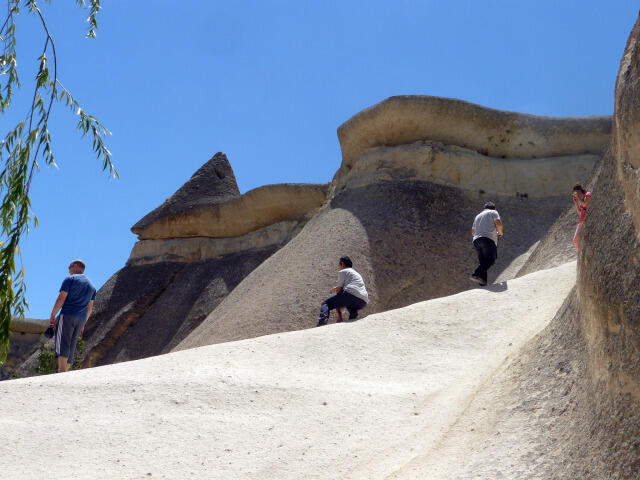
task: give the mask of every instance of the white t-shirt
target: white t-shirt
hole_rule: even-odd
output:
[[[491,238],[497,246],[498,239],[498,233],[494,222],[501,219],[497,211],[492,209],[484,209],[481,213],[476,216],[473,225],[474,234],[473,239],[474,240],[481,237]]]
[[[368,303],[369,299],[363,280],[360,274],[352,268],[346,268],[339,271],[337,286],[343,287],[343,290],[363,300]]]

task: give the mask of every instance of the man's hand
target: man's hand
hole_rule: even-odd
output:
[[[94,304],[94,300],[90,300],[87,307],[87,315],[84,323],[81,330],[80,335],[82,337],[87,322],[92,312]]]
[[[495,227],[498,235],[500,238],[503,234],[503,224],[501,220],[497,219],[494,222]]]
[[[50,321],[49,323],[51,327],[55,327],[56,321],[56,314],[62,307],[66,299],[68,292],[64,291],[60,291],[50,315]]]

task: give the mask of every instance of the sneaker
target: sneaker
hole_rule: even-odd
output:
[[[350,310],[349,315],[349,320],[353,320],[357,319],[358,315],[358,311],[357,310],[352,312]]]
[[[488,284],[487,282],[484,282],[480,283],[480,286],[487,286]]]
[[[486,282],[480,277],[476,275],[472,275],[468,278],[471,280],[482,285],[486,285]]]
[[[325,321],[320,320],[316,326],[317,327],[319,327],[327,325],[328,321],[325,320]]]

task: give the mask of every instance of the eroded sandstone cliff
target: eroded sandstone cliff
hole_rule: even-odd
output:
[[[493,278],[533,248],[570,204],[568,193],[574,180],[586,180],[591,174],[610,129],[610,118],[555,119],[498,111],[452,99],[413,96],[390,98],[347,121],[338,131],[343,151],[343,164],[330,185],[271,184],[240,195],[232,169],[225,155],[219,152],[171,197],[133,226],[132,231],[140,236],[125,267],[114,275],[97,294],[96,307],[84,333],[87,341],[85,367],[145,357],[172,350],[310,327],[315,324],[318,306],[335,282],[338,257],[348,254],[364,277],[372,300],[362,315],[366,315],[469,289],[468,275],[476,260],[471,244],[470,223],[487,199],[496,202],[505,225],[505,240],[500,244],[498,261],[492,272]],[[555,260],[574,258],[569,245]]]
[[[218,152],[194,174],[176,193],[134,225],[131,230],[141,238],[134,246],[126,266],[111,277],[97,294],[94,312],[87,324],[84,335],[86,342],[83,365],[87,367],[147,357],[169,351],[197,327],[240,282],[243,278],[297,234],[309,217],[325,201],[327,185],[270,185],[253,190],[243,195],[239,192],[231,165],[224,154]]]
[[[631,32],[623,57],[616,83],[614,125],[611,154],[605,157],[602,170],[593,189],[593,198],[588,214],[580,247],[577,292],[579,303],[578,316],[587,344],[589,383],[592,394],[588,398],[592,407],[590,420],[595,439],[599,440],[602,454],[607,456],[611,474],[623,478],[636,478],[640,469],[640,213],[640,67],[640,18]]]
[[[373,313],[469,289],[468,276],[475,261],[470,235],[470,224],[487,199],[496,202],[507,231],[493,275],[497,275],[515,259],[530,250],[569,205],[570,186],[578,179],[586,182],[609,138],[611,117],[556,119],[497,111],[458,100],[416,96],[393,97],[354,116],[338,129],[344,159],[330,186],[329,201],[292,241],[254,270],[177,348],[184,348],[315,326],[318,305],[334,284],[339,256],[349,255],[366,280],[371,300],[363,314]]]
[[[342,164],[334,179],[335,187],[353,184],[359,185],[377,179],[385,179],[392,170],[408,179],[429,181],[471,190],[483,189],[488,192],[503,194],[525,193],[532,198],[566,194],[566,177],[586,178],[608,141],[611,128],[611,118],[607,116],[566,118],[544,117],[496,110],[459,100],[427,96],[408,95],[391,97],[353,116],[337,130],[343,154]]]
[[[479,397],[476,404],[484,406],[470,409],[472,417],[481,407],[489,443],[474,451],[475,463],[464,467],[465,472],[478,472],[483,462],[499,456],[506,457],[508,465],[527,465],[529,478],[586,479],[612,479],[635,480],[640,476],[640,233],[637,220],[640,207],[640,135],[640,18],[630,35],[621,63],[616,85],[614,118],[611,147],[604,155],[590,189],[593,195],[581,236],[576,287],[549,326],[500,372],[487,390],[491,392],[491,407]],[[572,208],[558,220],[525,267],[523,273],[543,267],[555,257],[561,258],[564,254],[558,243],[567,242],[578,218]],[[519,426],[516,433],[528,449],[512,449],[504,432]]]

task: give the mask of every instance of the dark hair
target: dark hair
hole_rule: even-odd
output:
[[[344,257],[340,257],[339,262],[344,264],[347,268],[352,268],[352,266],[353,264],[351,259],[347,256],[342,256]]]
[[[83,273],[86,267],[85,264],[82,260],[78,259],[74,260],[73,260],[70,265],[76,265],[78,266],[82,269]]]
[[[496,207],[494,203],[492,202],[486,202],[484,206],[485,209],[496,210]]]
[[[582,185],[578,181],[573,187],[572,191],[579,191],[583,193],[586,193],[586,191]]]

